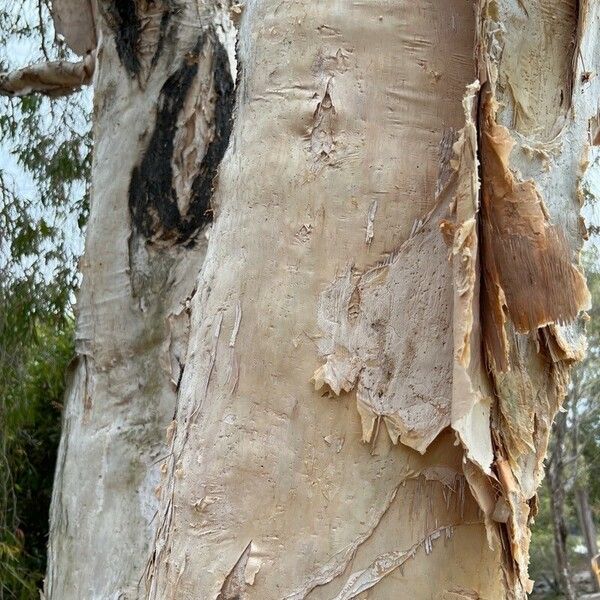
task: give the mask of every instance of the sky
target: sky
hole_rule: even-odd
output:
[[[39,208],[39,212],[32,211],[34,217],[44,217],[52,224],[52,212],[43,209],[39,198],[40,192],[32,175],[22,168],[11,151],[11,141],[0,141],[0,170],[4,179],[12,186],[18,197],[33,200]],[[39,39],[32,36],[19,37],[1,32],[7,38],[5,44],[0,44],[0,64],[13,69],[39,61],[42,56]],[[64,233],[70,249],[76,257],[83,252],[83,238],[77,223],[78,215],[73,212],[67,212],[65,219],[55,223]],[[29,23],[37,23],[37,3],[26,0],[23,4],[16,0],[0,0],[7,3],[1,9],[14,14],[20,14],[23,20],[20,24]],[[76,130],[85,131],[87,125],[86,120],[91,113],[92,91],[90,87],[80,93],[82,103],[85,108],[82,112],[80,121],[72,124]],[[51,41],[53,34],[50,18],[46,15],[47,22],[45,29],[47,39]],[[4,264],[11,259],[2,248],[0,254],[0,262]],[[84,186],[78,186],[73,191],[74,195],[81,197]],[[48,110],[44,120],[51,130],[51,116]],[[0,112],[7,101],[0,99]],[[51,264],[47,275],[51,276]]]

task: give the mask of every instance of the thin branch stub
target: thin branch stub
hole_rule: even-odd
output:
[[[81,87],[91,83],[95,65],[95,53],[89,53],[84,60],[78,62],[56,61],[37,63],[9,73],[0,74],[0,95],[9,96],[24,96],[34,93],[40,93],[53,97],[67,95],[79,91]]]

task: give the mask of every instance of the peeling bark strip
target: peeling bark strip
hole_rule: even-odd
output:
[[[377,265],[356,277],[349,271],[338,279],[321,294],[319,305],[319,323],[323,334],[318,344],[325,361],[313,374],[312,380],[317,391],[325,387],[336,395],[356,389],[357,409],[361,417],[363,442],[375,440],[382,420],[393,444],[401,443],[423,453],[444,428],[450,425],[450,408],[452,372],[450,308],[452,304],[452,288],[451,273],[447,263],[447,249],[438,228],[439,219],[447,213],[446,203],[440,203],[424,218],[424,222],[387,262]],[[424,331],[423,322],[429,322],[432,326]]]
[[[153,242],[187,243],[202,226],[211,221],[210,204],[213,188],[213,182],[228,145],[232,127],[232,115],[235,102],[234,83],[230,72],[227,52],[213,31],[209,30],[201,35],[192,51],[187,54],[178,70],[167,79],[160,93],[155,128],[140,165],[133,169],[129,192],[129,208],[135,228],[146,238]],[[175,142],[178,132],[178,120],[198,74],[200,64],[206,55],[211,62],[209,70],[212,81],[207,82],[215,94],[213,113],[210,119],[211,132],[204,154],[193,176],[189,201],[181,198],[174,182],[173,163],[176,155],[183,153],[176,146]],[[198,139],[190,142],[197,145]]]
[[[542,198],[533,180],[519,182],[509,168],[508,161],[514,142],[507,129],[496,123],[497,104],[490,93],[483,99],[481,120],[482,168],[483,173],[481,214],[483,241],[483,305],[484,337],[489,357],[501,371],[509,369],[508,347],[505,325],[507,315],[518,333],[535,332],[538,328],[551,324],[564,324],[573,322],[581,311],[589,308],[590,298],[583,275],[573,263],[571,250],[564,234],[557,226],[551,224]]]
[[[246,571],[252,547],[252,542],[249,542],[239,558],[227,576],[216,599],[217,600],[241,600],[246,584]]]

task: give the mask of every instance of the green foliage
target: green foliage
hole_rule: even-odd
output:
[[[600,257],[597,245],[592,245],[582,257],[593,305],[589,313],[590,318],[587,324],[588,352],[585,358],[575,369],[565,407],[569,411],[567,437],[564,450],[566,502],[565,517],[569,532],[568,543],[570,564],[574,570],[588,568],[586,557],[575,553],[573,549],[576,543],[582,543],[577,514],[574,491],[575,486],[587,488],[591,506],[597,524],[600,518],[600,404],[598,400],[600,393]],[[539,511],[532,529],[530,575],[536,581],[542,579],[544,575],[552,577],[555,570],[553,528],[551,519],[548,487],[544,485],[540,488],[538,497]]]
[[[552,574],[554,571],[554,548],[552,524],[550,514],[550,501],[547,487],[543,484],[538,491],[538,514],[532,527],[532,537],[530,549],[530,577],[536,580],[540,579],[543,573]]]
[[[91,92],[83,92],[69,97],[50,100],[36,95],[23,98],[0,98],[0,599],[32,600],[39,597],[38,589],[44,572],[48,524],[48,513],[56,454],[60,433],[60,411],[64,389],[64,374],[73,354],[73,317],[72,304],[78,283],[76,264],[88,211],[88,183],[91,164],[91,138],[89,122]],[[0,71],[8,71],[39,60],[73,59],[65,45],[55,38],[46,0],[8,0],[0,5]]]
[[[595,513],[596,519],[600,519],[600,404],[599,400],[600,392],[600,260],[597,249],[586,257],[588,281],[588,285],[592,294],[593,304],[588,325],[588,340],[589,346],[587,355],[578,372],[579,397],[578,439],[581,455],[577,470],[577,477],[581,485],[585,485],[588,489],[591,503]]]
[[[37,598],[37,589],[44,574],[48,514],[56,454],[60,433],[60,410],[64,388],[64,375],[66,367],[73,354],[73,328],[71,319],[64,318],[59,322],[45,315],[24,322],[20,320],[30,310],[21,300],[21,285],[4,292],[1,301],[3,309],[8,309],[8,317],[0,322],[0,337],[2,344],[0,359],[0,460],[2,464],[0,472],[2,491],[0,495],[0,597]]]
[[[89,122],[91,93],[87,91],[67,97],[50,99],[39,95],[16,98],[0,97],[0,146],[4,155],[0,169],[0,267],[10,266],[12,274],[33,278],[37,284],[46,279],[64,290],[74,290],[78,282],[73,262],[81,250],[82,228],[86,222],[88,210],[88,182],[91,165],[91,130]],[[0,71],[6,71],[23,66],[27,63],[50,59],[74,59],[64,44],[55,39],[50,45],[47,39],[53,39],[54,33],[46,1],[26,0],[7,0],[5,8],[0,8]]]

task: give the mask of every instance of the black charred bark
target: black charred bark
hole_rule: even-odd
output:
[[[149,76],[149,72],[157,63],[162,51],[170,20],[175,9],[171,0],[147,0],[143,2],[139,0],[106,0],[98,6],[113,31],[117,53],[122,64],[131,77],[144,80]],[[144,24],[153,12],[157,11],[161,12],[159,27],[158,39],[154,40],[144,39]],[[155,50],[149,65],[144,65],[140,55],[140,49],[145,44],[156,45]]]
[[[118,55],[121,62],[130,75],[134,77],[138,75],[140,70],[140,64],[138,52],[141,30],[140,20],[137,11],[135,0],[114,0],[109,7],[109,12],[113,22],[113,26],[115,33],[115,42]]]
[[[170,8],[166,9],[161,16],[159,31],[159,37],[156,49],[151,62],[151,67],[153,67],[157,64],[158,60],[161,55],[164,44],[165,39],[167,35],[167,28],[172,12]]]
[[[203,226],[212,220],[210,205],[214,183],[219,166],[228,146],[232,128],[235,91],[226,50],[212,31],[207,31],[201,35],[192,51],[188,53],[177,70],[166,80],[160,92],[155,126],[140,164],[133,169],[129,190],[129,202],[130,212],[135,230],[149,241],[182,244],[193,243],[194,236]],[[207,43],[211,45],[213,88],[216,95],[213,116],[213,136],[206,149],[192,184],[192,195],[185,214],[180,213],[173,181],[172,160],[174,152],[174,141],[177,131],[177,121],[198,71],[198,63]]]

